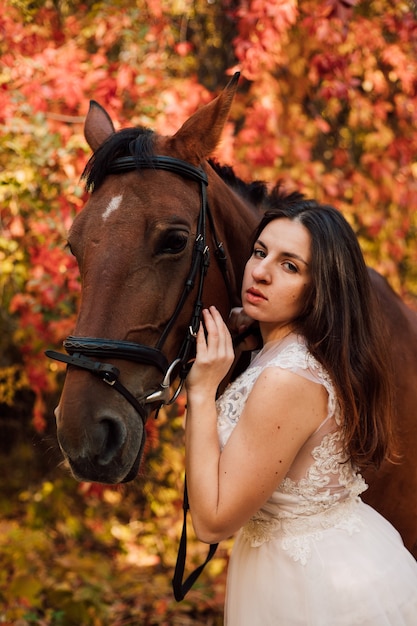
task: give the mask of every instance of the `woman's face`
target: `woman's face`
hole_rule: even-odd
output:
[[[245,268],[242,289],[242,300],[244,312],[259,323],[264,342],[283,337],[292,330],[294,321],[302,311],[311,277],[310,265],[311,261],[311,237],[309,231],[299,222],[284,217],[270,221],[260,234]]]

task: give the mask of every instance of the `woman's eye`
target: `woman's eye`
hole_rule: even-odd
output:
[[[289,261],[285,261],[283,264],[285,268],[292,273],[297,273],[298,271],[298,267],[293,263]]]
[[[263,249],[257,248],[256,247],[253,251],[253,256],[256,258],[265,258],[266,254],[266,253]]]
[[[182,251],[186,246],[188,238],[186,234],[182,232],[170,232],[165,234],[158,247],[158,253],[176,254]]]

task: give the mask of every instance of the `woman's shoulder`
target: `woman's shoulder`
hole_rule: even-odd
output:
[[[328,372],[310,352],[305,339],[302,335],[292,333],[283,339],[265,344],[263,348],[252,361],[252,366],[262,369],[272,367],[276,367],[283,370],[287,370],[311,381],[325,386],[328,391],[333,391],[333,386]]]

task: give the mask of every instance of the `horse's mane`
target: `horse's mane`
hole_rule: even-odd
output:
[[[139,156],[143,159],[154,155],[155,134],[152,130],[142,127],[123,129],[112,134],[97,150],[90,158],[83,172],[82,177],[89,191],[97,190],[101,185],[108,174],[112,163],[116,158],[127,156]],[[242,197],[257,206],[263,205],[268,200],[268,192],[266,184],[262,181],[245,182],[237,176],[231,166],[222,165],[213,159],[209,159],[208,164],[224,182]]]
[[[263,181],[258,180],[251,182],[246,182],[237,176],[231,166],[219,164],[216,159],[209,159],[208,163],[224,182],[243,198],[246,199],[254,205],[259,207],[268,201],[268,191],[266,183]]]
[[[216,160],[209,159],[208,163],[227,185],[234,189],[239,195],[248,200],[253,204],[259,207],[261,206],[264,211],[272,210],[287,207],[293,204],[298,204],[305,200],[305,196],[300,192],[296,191],[288,193],[283,187],[282,181],[278,181],[273,188],[269,191],[265,182],[257,180],[249,183],[242,180],[235,173],[232,167],[219,164]]]
[[[307,199],[303,193],[296,191],[288,193],[283,188],[282,183],[280,180],[267,196],[264,202],[264,207],[265,211],[272,210],[278,210],[282,208],[287,208],[294,204],[298,205]]]

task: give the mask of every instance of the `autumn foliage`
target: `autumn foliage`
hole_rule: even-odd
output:
[[[120,0],[116,2],[46,2],[22,0],[0,0],[0,291],[2,299],[0,318],[0,406],[9,411],[22,389],[33,392],[33,423],[40,432],[52,418],[50,402],[58,395],[62,370],[42,356],[47,347],[57,348],[73,328],[80,288],[76,264],[65,246],[67,229],[86,199],[80,177],[90,152],[83,136],[83,121],[91,98],[101,103],[120,126],[143,125],[165,134],[174,133],[182,122],[203,103],[211,100],[237,68],[241,71],[240,88],[217,156],[245,179],[282,180],[285,187],[334,204],[344,212],[356,230],[369,264],[386,276],[396,291],[414,307],[417,301],[417,6],[414,0],[303,0],[220,0],[216,1]]]
[[[73,326],[79,288],[75,264],[65,248],[65,234],[75,213],[82,208],[85,195],[79,179],[89,153],[81,129],[90,98],[100,101],[121,125],[146,125],[165,133],[174,132],[187,116],[223,86],[227,74],[238,68],[242,71],[241,86],[218,158],[232,165],[243,178],[283,179],[286,185],[335,204],[353,221],[370,264],[377,268],[403,296],[411,300],[417,296],[416,220],[417,170],[416,98],[417,84],[417,19],[412,2],[359,2],[348,11],[344,3],[280,1],[223,2],[221,7],[199,2],[191,9],[187,4],[156,1],[134,3],[54,6],[6,2],[0,7],[2,76],[0,96],[1,148],[0,194],[2,233],[0,242],[3,340],[19,346],[28,383],[36,394],[34,419],[40,429],[45,418],[44,394],[57,386],[55,368],[41,357],[45,347],[58,346]]]

